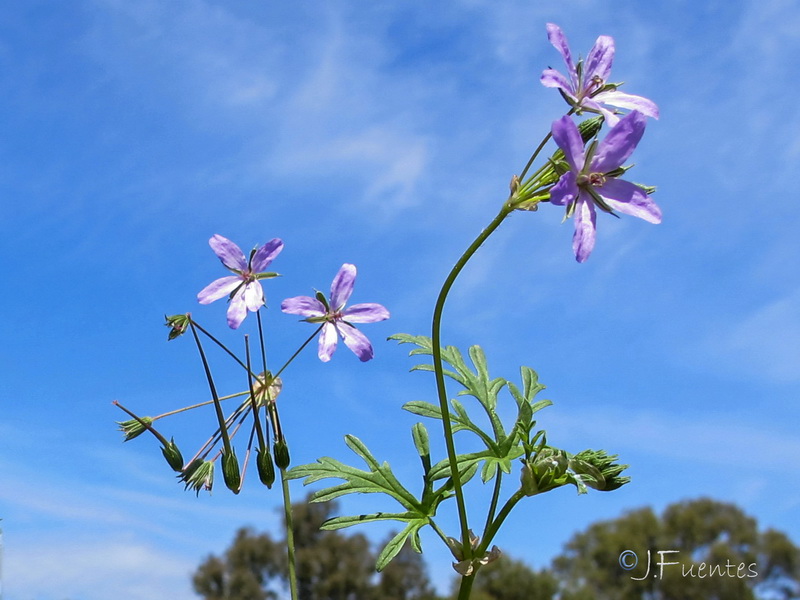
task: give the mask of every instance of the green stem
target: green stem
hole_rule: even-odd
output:
[[[213,404],[214,400],[210,400],[188,406],[178,409],[161,414],[153,418],[154,421],[184,412],[212,404]],[[244,391],[225,396],[221,396],[217,399],[220,401],[226,400],[245,395],[249,392]]]
[[[462,577],[460,584],[458,596],[458,600],[467,600],[470,598],[471,590],[473,586],[475,578],[475,571],[471,575]]]
[[[441,352],[441,323],[443,310],[449,291],[463,268],[480,247],[515,208],[513,201],[516,190],[512,190],[512,194],[504,204],[499,213],[471,244],[455,264],[442,286],[434,308],[432,323],[432,345],[433,363],[439,404],[442,415],[445,442],[456,501],[461,531],[462,546],[464,558],[472,558],[473,554],[469,537],[469,528],[462,485],[456,461],[457,457],[450,416]],[[527,172],[552,136],[550,132],[541,140],[517,179],[524,180]],[[462,578],[458,599],[465,600],[469,598],[475,574]]]
[[[254,428],[257,434],[259,444],[259,448],[263,451],[269,452],[262,427],[259,412],[259,407],[256,400],[253,384],[253,379],[250,374],[251,370],[251,361],[249,341],[249,337],[245,335],[246,358],[248,374],[248,384],[250,396],[250,400],[254,418]]]
[[[288,481],[285,468],[280,468],[284,507],[288,561],[288,570],[291,600],[298,600],[298,588],[297,584],[295,550],[292,509]]]
[[[256,312],[258,328],[259,336],[260,348],[262,360],[263,370],[266,374],[267,368],[267,362],[265,346],[262,323],[261,314],[260,310]]]
[[[487,529],[483,540],[482,540],[478,550],[481,554],[485,553],[489,545],[492,541],[499,530],[502,524],[508,516],[514,507],[525,495],[520,488],[506,502],[496,518]]]
[[[442,315],[447,296],[452,286],[462,269],[483,243],[500,225],[513,210],[508,203],[504,203],[500,212],[472,243],[458,260],[443,284],[434,309],[432,324],[432,352],[437,391],[443,424],[445,441],[458,510],[463,548],[464,558],[472,556],[469,538],[469,529],[462,486],[456,460],[457,456],[454,441],[446,388],[444,377],[441,347],[441,327]]]
[[[229,349],[225,345],[209,332],[204,328],[194,321],[194,319],[190,318],[190,324],[194,331],[194,327],[195,328],[204,334],[236,361],[242,368],[247,369],[247,366]],[[252,376],[256,377],[255,375]]]
[[[220,402],[207,359],[201,344],[194,322],[190,319],[190,325],[201,359],[208,382],[213,401],[226,454],[231,454],[232,450],[224,416],[222,410]]]
[[[536,158],[541,151],[552,136],[551,132],[544,137],[530,158],[522,171],[519,176],[520,181],[524,181],[526,175]]]
[[[485,539],[496,513],[497,506],[501,489],[502,475],[502,471],[498,469],[495,481],[492,498],[486,521],[482,535],[482,539]]]
[[[298,349],[284,364],[273,376],[273,378],[277,378],[289,365],[309,343],[313,340],[323,327],[324,323],[320,325]]]

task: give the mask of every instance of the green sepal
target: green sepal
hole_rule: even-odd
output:
[[[174,441],[172,438],[169,443],[162,446],[161,450],[163,455],[172,469],[177,472],[181,472],[183,469],[183,458],[181,453]]]
[[[153,420],[151,417],[142,417],[140,418],[117,422],[120,431],[125,434],[125,442],[134,439],[149,429],[147,426],[152,424]]]
[[[288,468],[290,464],[290,456],[288,446],[285,440],[277,440],[273,446],[273,451],[276,465],[282,470]]]
[[[255,278],[259,280],[264,279],[274,278],[280,276],[280,274],[276,272],[262,272],[264,273],[259,273],[255,274]]]
[[[200,490],[204,489],[210,492],[213,486],[214,470],[214,462],[205,460],[199,458],[194,460],[186,466],[178,476],[179,480],[185,483],[185,489],[192,488],[199,495]]]
[[[315,297],[324,307],[326,311],[326,312],[330,310],[330,306],[328,300],[322,292],[316,290]]]
[[[170,341],[184,334],[189,328],[191,321],[190,314],[185,314],[171,315],[169,316],[165,315],[165,325],[171,329],[168,335],[168,340]]]
[[[223,449],[221,455],[223,476],[226,486],[230,490],[235,494],[240,493],[242,483],[240,470],[238,460],[235,453],[235,450],[232,446],[229,452]]]
[[[256,462],[260,480],[266,487],[271,488],[274,483],[276,475],[272,456],[269,450],[265,448],[257,448],[256,455],[257,459]]]
[[[579,465],[587,464],[600,474],[599,478],[595,476],[592,480],[585,480],[586,485],[600,491],[611,491],[615,490],[631,481],[630,477],[620,475],[630,465],[617,463],[618,455],[609,455],[603,450],[596,451],[592,450],[585,450],[575,455],[571,461],[580,461]],[[579,473],[579,469],[572,468]]]

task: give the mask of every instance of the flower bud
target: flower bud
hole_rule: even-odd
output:
[[[180,451],[172,438],[169,443],[162,446],[162,452],[165,458],[172,469],[177,472],[181,472],[183,468],[183,458]]]
[[[272,486],[275,480],[275,471],[272,457],[268,449],[257,448],[257,468],[261,482],[269,488]]]
[[[190,313],[182,314],[169,316],[165,316],[166,321],[165,325],[171,328],[168,336],[168,340],[172,340],[184,334],[187,330],[190,324]]]
[[[290,463],[290,458],[288,446],[284,440],[279,440],[274,443],[273,449],[275,460],[275,464],[281,469],[287,469]]]
[[[577,127],[584,143],[586,143],[591,139],[597,135],[600,131],[604,122],[604,116],[599,115],[580,122]]]

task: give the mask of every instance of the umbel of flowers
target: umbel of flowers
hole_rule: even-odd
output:
[[[586,262],[595,247],[598,213],[633,216],[652,223],[661,223],[661,210],[650,197],[655,189],[628,181],[626,163],[643,137],[648,117],[658,118],[658,108],[651,100],[623,92],[609,78],[616,45],[611,37],[600,36],[585,59],[574,60],[565,36],[557,25],[547,24],[547,37],[563,58],[567,74],[548,68],[540,76],[543,86],[558,89],[568,106],[566,113],[555,119],[522,170],[511,178],[510,192],[497,214],[466,249],[445,280],[434,303],[431,336],[396,334],[389,338],[412,347],[410,354],[427,359],[412,369],[433,372],[437,402],[413,400],[401,408],[438,425],[447,455],[433,460],[428,429],[422,421],[412,427],[413,454],[421,465],[423,490],[414,493],[354,435],[345,435],[345,444],[365,463],[362,469],[329,457],[290,468],[289,445],[280,421],[278,406],[286,368],[316,337],[318,359],[329,363],[340,340],[364,363],[375,357],[372,343],[357,326],[387,320],[391,314],[378,303],[349,304],[358,270],[345,262],[333,278],[329,293],[286,298],[280,310],[314,326],[311,335],[274,371],[268,369],[262,315],[266,305],[262,282],[278,275],[267,270],[284,248],[277,237],[245,254],[235,243],[220,235],[211,236],[209,245],[230,274],[211,282],[196,295],[203,305],[227,298],[227,325],[237,330],[251,312],[256,315],[257,343],[253,360],[249,336],[245,334],[240,356],[198,323],[190,312],[166,317],[170,341],[191,331],[209,387],[210,400],[152,417],[141,417],[116,402],[131,418],[118,424],[128,440],[148,431],[159,441],[165,459],[188,490],[212,490],[216,465],[220,464],[226,487],[239,494],[253,449],[260,482],[271,488],[279,471],[286,519],[290,593],[297,600],[289,480],[303,478],[305,485],[332,478],[339,483],[317,489],[311,498],[321,502],[354,493],[378,493],[391,497],[398,505],[397,511],[333,517],[322,526],[330,530],[377,521],[394,520],[402,528],[378,555],[377,569],[383,569],[407,542],[421,553],[420,531],[429,526],[451,552],[455,571],[461,576],[459,600],[468,599],[477,573],[502,555],[495,541],[508,515],[522,500],[572,484],[580,494],[592,489],[609,492],[629,482],[615,456],[601,449],[572,452],[557,447],[537,425],[538,412],[552,403],[537,396],[543,388],[534,369],[522,365],[518,382],[491,376],[486,355],[477,344],[465,353],[441,342],[441,325],[447,296],[470,259],[510,214],[517,211],[536,211],[542,203],[561,207],[574,223],[572,247],[577,262]],[[176,445],[155,427],[161,419],[204,406],[213,408],[214,428],[207,442],[187,461]],[[241,391],[220,395],[202,342],[219,346],[242,370]],[[442,504],[453,499],[459,531],[445,532],[436,519]],[[468,514],[467,491],[473,496],[488,494],[488,512],[478,520]],[[457,452],[455,435],[476,438],[481,450],[467,453]],[[514,419],[508,423],[501,418],[500,402],[511,404]],[[550,141],[556,145],[536,169],[534,165]],[[245,437],[243,462],[237,457],[235,441]],[[458,390],[456,399],[448,392],[447,381]],[[483,524],[478,535],[472,525],[476,522]],[[226,414],[222,402],[234,405]]]

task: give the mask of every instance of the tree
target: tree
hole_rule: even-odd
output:
[[[800,597],[800,550],[782,533],[772,530],[760,533],[755,520],[733,505],[706,499],[671,504],[659,518],[648,508],[631,512],[615,520],[596,523],[569,541],[563,554],[554,560],[553,570],[561,582],[561,600],[750,600],[765,598],[786,600]]]
[[[405,547],[380,575],[375,574],[375,556],[366,537],[359,534],[347,536],[335,531],[321,531],[320,526],[336,509],[335,503],[317,503],[301,502],[293,505],[298,594],[304,600],[435,600],[421,556]],[[199,567],[193,577],[194,590],[205,600],[270,600],[278,598],[277,591],[288,589],[288,573],[285,540],[275,542],[269,534],[258,534],[244,527],[238,531],[232,544],[221,557],[209,556]]]
[[[549,570],[534,571],[523,562],[502,554],[497,561],[491,563],[480,570],[472,591],[471,600],[552,600],[558,590],[558,581]],[[457,593],[458,580],[456,580],[455,597]]]

